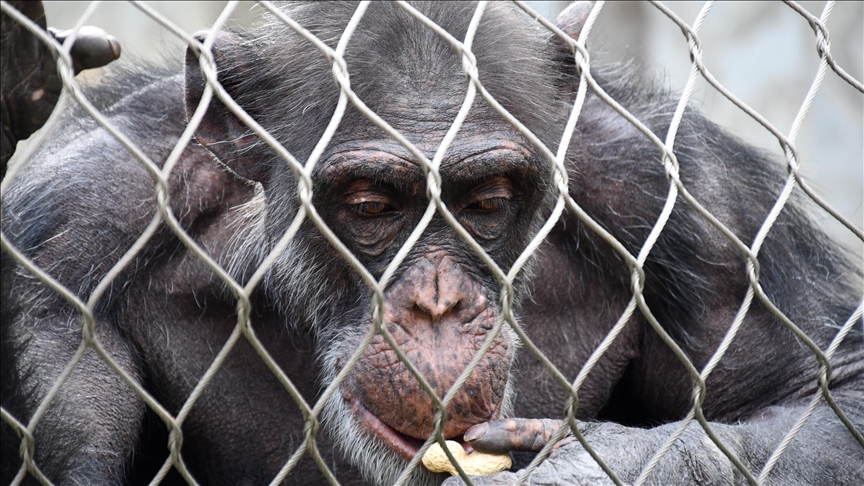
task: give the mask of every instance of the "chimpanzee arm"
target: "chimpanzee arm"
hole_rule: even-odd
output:
[[[131,162],[116,142],[101,131],[84,129],[75,133],[71,140],[60,140],[67,150],[57,155],[37,157],[21,170],[3,201],[3,229],[13,246],[85,302],[101,279],[138,237],[155,209],[141,204],[152,191],[152,183],[143,168]],[[122,484],[140,432],[144,409],[141,399],[92,349],[88,349],[38,423],[35,433],[35,463],[54,484]],[[23,269],[18,269],[11,280],[10,296],[19,307],[29,309],[3,325],[3,354],[4,376],[4,408],[26,425],[72,359],[82,342],[83,319],[68,303]],[[106,293],[95,310],[95,337],[121,368],[139,383],[143,375],[134,346],[124,334],[129,326],[113,321],[125,276],[120,277]],[[63,124],[70,133],[85,123],[72,115]],[[4,444],[18,444],[10,428],[4,427]],[[129,183],[122,198],[118,193],[120,180]],[[4,480],[11,471],[4,464]]]
[[[100,281],[141,235],[156,213],[154,183],[148,172],[118,142],[77,110],[62,119],[58,137],[20,171],[3,200],[3,231],[14,246],[78,297],[86,301]],[[36,430],[35,463],[54,484],[123,484],[139,436],[145,409],[141,399],[92,349],[88,349],[45,413]],[[26,424],[80,346],[82,339],[82,318],[60,297],[22,269],[13,278],[9,296],[25,311],[10,322],[3,322],[3,405],[15,418]],[[166,159],[184,125],[182,107],[163,94],[173,89],[179,94],[179,78],[146,77],[134,72],[118,92],[97,101],[103,106],[120,97],[129,104],[148,104],[152,111],[113,116],[112,121],[159,165]],[[145,379],[140,352],[131,336],[135,322],[117,322],[127,298],[123,292],[134,275],[146,272],[181,245],[163,225],[131,264],[114,281],[95,308],[95,336],[120,367],[136,381]],[[169,179],[173,211],[182,225],[194,232],[200,219],[225,208],[230,179],[200,147],[189,148]],[[16,465],[6,463],[8,444],[19,444],[8,427],[3,426],[4,480],[15,474]],[[163,131],[157,136],[146,130],[133,131],[135,126],[157,127]],[[164,120],[175,120],[175,126],[169,126]]]
[[[125,466],[132,456],[138,437],[144,412],[143,402],[131,389],[92,349],[88,349],[81,360],[41,418],[35,431],[35,462],[43,473],[55,484],[122,484],[125,480]],[[59,306],[50,306],[46,312],[33,311],[25,315],[8,330],[16,358],[16,369],[11,370],[22,384],[8,405],[14,416],[27,423],[74,355],[81,341],[81,318],[71,312],[54,312]],[[137,381],[141,373],[130,350],[115,326],[97,321],[96,330],[99,341],[117,363]]]
[[[771,471],[765,484],[860,484],[864,476],[864,451],[828,406],[819,406]],[[648,477],[645,484],[748,484],[745,477],[694,420],[663,457]],[[625,484],[634,482],[656,452],[679,426],[679,421],[649,429],[627,427],[613,423],[580,423],[581,431],[590,445]],[[756,478],[769,457],[795,423],[805,413],[806,405],[783,407],[771,407],[749,421],[734,425],[711,423],[711,428],[723,443]],[[526,484],[561,485],[614,484],[579,442],[570,442],[556,450],[528,478]],[[864,412],[860,405],[864,399],[864,394],[855,391],[835,394],[835,398],[859,430],[864,424]],[[472,478],[477,485],[513,484],[518,474],[506,472],[489,476]],[[485,435],[500,438],[495,426],[504,426],[507,421],[490,423]],[[472,443],[476,449],[484,449],[482,437]],[[448,485],[463,484],[457,476],[444,483]],[[539,446],[545,442],[541,439],[534,443]]]

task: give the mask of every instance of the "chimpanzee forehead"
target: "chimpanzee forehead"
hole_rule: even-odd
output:
[[[334,146],[326,153],[313,176],[319,183],[330,184],[348,178],[366,178],[399,186],[422,184],[426,177],[421,163],[402,145],[392,140],[385,139],[362,142],[348,142]],[[460,138],[449,146],[440,165],[440,174],[445,182],[458,182],[480,180],[494,175],[508,173],[525,173],[536,169],[537,159],[532,150],[518,138],[491,138],[487,136]],[[433,157],[433,152],[418,146],[430,161]]]
[[[400,7],[386,2],[372,2],[347,44],[344,56],[353,92],[366,106],[399,130],[415,131],[436,130],[435,124],[449,126],[465,98],[470,81],[466,76],[460,53],[444,38]],[[554,120],[566,118],[567,108],[559,106],[562,95],[555,81],[560,73],[549,47],[549,31],[540,28],[538,23],[511,5],[489,3],[473,38],[472,51],[483,88],[503,107],[543,139],[548,126],[559,126]],[[268,81],[279,87],[273,101],[283,100],[284,109],[274,111],[293,118],[314,119],[314,126],[329,123],[338,90],[334,85],[332,68],[317,48],[283,25],[274,24],[279,35],[270,34],[266,42],[255,42],[259,61],[266,69],[256,69],[273,78]],[[284,7],[291,16],[332,47],[342,35],[355,6],[340,3],[315,2],[311,3],[290,3]],[[464,40],[476,5],[432,2],[416,4],[416,8],[459,42]],[[488,107],[478,93],[472,117]],[[346,116],[347,126],[355,127],[359,124],[352,122],[350,107]],[[305,132],[310,124],[303,122],[301,131]],[[281,84],[284,79],[294,80],[286,86]],[[398,126],[403,120],[409,126]]]

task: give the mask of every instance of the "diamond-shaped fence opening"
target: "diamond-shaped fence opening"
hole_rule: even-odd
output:
[[[75,389],[82,381],[75,377],[107,366],[107,373],[123,381],[131,400],[140,400],[164,430],[167,458],[150,472],[152,476],[137,481],[155,484],[180,478],[189,484],[201,484],[202,455],[195,455],[195,466],[187,467],[190,453],[182,447],[188,434],[200,434],[199,425],[189,426],[190,415],[195,409],[239,406],[230,400],[220,401],[223,384],[216,384],[217,375],[236,372],[225,363],[241,347],[252,348],[242,356],[253,356],[267,367],[283,390],[293,399],[295,410],[303,419],[288,434],[290,444],[280,449],[279,468],[261,467],[257,450],[243,450],[252,483],[292,484],[306,479],[297,479],[298,465],[305,456],[310,456],[323,478],[332,484],[357,481],[356,473],[334,461],[333,445],[321,446],[322,430],[337,427],[338,414],[349,410],[330,408],[371,346],[387,345],[428,396],[435,411],[434,432],[416,445],[418,452],[394,473],[378,475],[380,481],[399,484],[414,484],[422,469],[420,458],[435,441],[444,446],[444,426],[458,393],[485,359],[490,348],[504,335],[513,342],[520,342],[524,351],[520,360],[540,363],[565,398],[551,418],[562,419],[563,426],[551,428],[536,455],[513,475],[499,481],[521,484],[537,478],[547,481],[557,473],[545,470],[557,468],[562,485],[577,478],[573,464],[587,464],[596,475],[585,480],[611,481],[617,484],[655,484],[664,460],[680,452],[686,434],[704,433],[701,446],[712,451],[711,459],[727,467],[726,475],[710,476],[754,484],[773,484],[786,454],[810,420],[829,420],[842,422],[842,432],[855,448],[845,452],[848,467],[830,480],[852,484],[864,474],[858,461],[864,456],[861,406],[848,398],[864,396],[861,386],[861,321],[864,291],[860,286],[860,267],[847,269],[858,286],[855,302],[839,301],[832,305],[853,311],[838,321],[823,324],[831,329],[829,338],[810,336],[796,321],[786,316],[772,289],[762,289],[760,252],[772,243],[768,239],[777,232],[775,224],[784,212],[798,211],[794,198],[808,199],[819,208],[821,218],[833,218],[859,241],[864,241],[859,222],[848,220],[824,200],[799,174],[800,156],[795,142],[813,101],[827,75],[842,81],[842,88],[864,93],[861,81],[845,71],[832,54],[827,22],[835,4],[829,1],[818,17],[794,2],[775,6],[794,12],[813,33],[812,56],[819,60],[811,83],[789,131],[779,129],[713,77],[710,65],[703,60],[704,47],[699,34],[704,23],[710,19],[713,2],[707,2],[692,22],[681,18],[661,2],[652,6],[669,20],[665,28],[681,30],[681,45],[688,48],[692,68],[677,103],[657,108],[668,109],[666,125],[637,117],[627,109],[634,101],[617,99],[608,93],[609,85],[599,81],[585,45],[604,6],[601,1],[582,9],[578,29],[564,21],[556,25],[537,14],[529,5],[515,1],[512,9],[523,12],[525,22],[549,32],[574,61],[574,69],[563,75],[575,87],[553,144],[528,128],[529,123],[508,111],[508,100],[497,100],[472,47],[479,28],[491,9],[510,8],[478,3],[464,35],[458,38],[410,4],[398,2],[392,7],[418,21],[413,24],[427,35],[443,39],[463,69],[466,90],[452,95],[462,101],[443,137],[431,147],[412,140],[369,106],[382,107],[378,100],[370,100],[352,88],[352,67],[346,59],[353,37],[367,28],[363,21],[370,15],[370,4],[364,1],[354,8],[338,38],[316,38],[317,19],[294,15],[298,10],[260,1],[257,8],[272,27],[277,25],[316,53],[314,61],[332,67],[332,97],[332,107],[323,134],[307,154],[293,153],[272,129],[273,115],[247,112],[229,93],[237,79],[222,77],[218,67],[229,54],[217,43],[238,6],[230,2],[204,35],[194,36],[146,4],[134,3],[143,22],[153,22],[188,46],[187,60],[196,57],[203,83],[198,104],[189,108],[188,120],[172,148],[159,160],[154,160],[122,121],[118,122],[105,100],[98,99],[98,81],[93,88],[82,89],[76,74],[71,46],[92,13],[103,6],[93,1],[77,23],[69,39],[61,46],[54,35],[6,2],[1,3],[3,14],[29,31],[57,57],[57,72],[63,88],[53,113],[44,126],[10,161],[1,189],[5,207],[7,195],[22,191],[15,179],[26,174],[33,155],[45,158],[45,151],[67,126],[62,117],[74,109],[82,117],[89,117],[132,157],[153,185],[152,199],[156,210],[132,226],[141,229],[129,240],[112,241],[120,246],[105,251],[104,260],[85,275],[72,278],[63,269],[63,258],[41,267],[37,249],[48,241],[29,241],[26,246],[12,244],[22,236],[2,233],[2,249],[20,265],[16,282],[27,282],[27,288],[40,288],[17,300],[16,319],[30,319],[35,329],[43,329],[54,311],[64,316],[52,325],[64,328],[55,334],[71,347],[46,348],[44,359],[26,362],[31,377],[15,377],[21,382],[15,396],[4,386],[2,417],[11,432],[4,436],[4,448],[12,442],[19,446],[20,467],[11,474],[13,485],[35,480],[43,484],[54,484],[62,480],[42,472],[62,469],[64,459],[45,452],[54,448],[49,439],[40,439],[38,425],[65,419],[65,396],[90,393],[90,389]],[[442,220],[497,282],[499,314],[477,345],[476,352],[443,396],[439,396],[429,372],[408,357],[385,318],[388,290],[421,244],[421,238]],[[367,268],[333,227],[324,220],[315,204],[314,179],[320,175],[319,163],[326,156],[348,113],[358,114],[385,135],[422,170],[427,201],[421,217],[386,265],[380,268]],[[108,302],[119,302],[132,277],[139,278],[148,271],[148,261],[164,257],[147,253],[156,241],[174,238],[179,242],[171,251],[180,254],[186,251],[195,265],[207,267],[211,280],[209,288],[213,295],[202,296],[201,310],[206,308],[208,299],[229,302],[225,313],[229,314],[233,305],[237,320],[225,338],[218,331],[203,339],[212,350],[213,360],[182,371],[189,391],[180,402],[167,402],[161,391],[173,385],[145,386],[140,363],[119,351],[118,343],[128,338],[129,329],[105,326],[111,319]],[[548,209],[544,221],[538,222],[524,249],[504,266],[472,230],[459,221],[452,206],[445,204],[448,181],[442,175],[442,166],[469,118],[479,108],[492,110],[549,170]],[[294,275],[284,259],[285,253],[306,251],[298,235],[314,227],[318,245],[328,245],[355,273],[355,278],[369,290],[369,326],[352,338],[357,344],[350,352],[338,357],[317,355],[319,360],[340,361],[320,378],[321,389],[314,395],[302,392],[305,385],[297,382],[298,370],[286,369],[286,346],[273,343],[274,336],[290,339],[288,331],[281,335],[255,322],[273,304],[259,295],[270,279]],[[235,117],[252,132],[235,141],[219,140],[220,144],[241,143],[246,137],[258,137],[254,145],[237,152],[240,158],[266,147],[272,159],[284,165],[294,178],[288,196],[296,196],[296,212],[276,223],[258,215],[258,219],[238,219],[228,229],[240,251],[257,252],[254,268],[233,268],[237,260],[211,251],[219,242],[186,222],[187,214],[177,214],[177,179],[185,181],[178,168],[196,145],[192,138],[197,135],[202,142],[211,128],[206,113],[223,105],[227,117]],[[614,256],[619,266],[627,269],[622,276],[631,291],[614,316],[604,312],[595,318],[606,322],[604,330],[573,375],[566,356],[551,355],[537,339],[537,334],[520,323],[518,310],[525,293],[519,288],[531,263],[565,214],[580,230],[592,234],[593,245],[609,245],[605,254]],[[788,175],[773,188],[765,214],[741,215],[717,214],[716,205],[706,203],[707,197],[699,192],[705,188],[681,179],[679,160],[693,160],[681,154],[693,149],[678,134],[689,122],[687,116],[698,81],[706,83],[772,135],[781,146]],[[633,328],[637,319],[644,320],[646,331],[659,343],[666,360],[680,362],[690,395],[678,398],[678,409],[669,413],[668,424],[653,430],[650,440],[645,438],[639,460],[622,465],[622,459],[592,440],[592,424],[580,421],[580,393],[586,394],[583,386],[608,357],[608,350],[627,338],[625,331]],[[605,114],[616,114],[624,130],[637,130],[654,150],[654,158],[642,162],[662,166],[667,183],[662,193],[652,193],[660,209],[654,220],[637,222],[646,235],[637,242],[621,238],[621,233],[598,218],[594,208],[583,208],[574,196],[572,184],[578,169],[571,161],[573,132],[586,131],[583,118],[598,112],[596,108],[586,114],[587,97],[604,104]],[[700,243],[721,245],[740,256],[744,264],[738,278],[745,295],[736,295],[736,307],[721,328],[711,330],[711,350],[702,350],[702,361],[691,360],[693,348],[688,336],[677,335],[667,313],[651,303],[652,286],[676,285],[671,275],[669,283],[649,280],[653,258],[657,258],[658,247],[681,235],[671,230],[680,207],[688,207],[693,219],[722,242]],[[722,411],[705,399],[713,383],[708,380],[715,372],[728,376],[743,348],[765,345],[760,342],[745,342],[741,336],[753,306],[766,310],[794,337],[794,342],[812,356],[808,375],[800,377],[800,395],[758,405],[763,408],[797,399],[798,407],[785,413],[780,432],[771,429],[775,437],[761,442],[756,453],[727,431]],[[246,221],[262,225],[277,224],[279,235],[255,249],[236,241],[252,234],[239,227]],[[739,227],[729,224],[737,218],[759,218],[755,234],[743,234]],[[741,375],[741,383],[723,384],[725,393],[734,393],[735,386],[745,387],[760,400],[758,386]],[[253,214],[262,189],[260,185],[238,202]],[[393,454],[357,452],[352,461],[389,461]],[[335,457],[342,457],[353,446],[350,435],[337,438]],[[462,480],[472,485],[473,481],[445,446],[444,450]],[[100,422],[99,409],[90,412],[90,421],[76,421],[65,427],[89,427]],[[789,263],[784,279],[806,278],[794,272],[799,266]],[[387,465],[376,463],[366,466],[366,480],[377,474],[367,472]],[[833,396],[834,385],[845,381],[841,398]],[[323,302],[327,306],[333,297],[311,288]],[[99,230],[86,227],[74,238],[98,238],[83,232]],[[320,339],[336,340],[337,330],[328,330]],[[181,368],[186,362],[182,356],[174,356],[170,361]],[[5,328],[3,339],[24,339]],[[602,189],[609,192],[622,189],[609,179],[610,186]],[[178,273],[189,265],[185,260],[176,262]],[[273,99],[274,109],[292,101]],[[271,437],[279,431],[261,430],[261,435]],[[87,468],[100,468],[86,463],[79,468],[87,475]],[[168,296],[164,302],[152,302],[154,306],[170,305]],[[589,248],[571,248],[567,251],[597,251]],[[309,324],[314,330],[327,324],[317,322]],[[43,345],[38,337],[31,337],[33,345]],[[858,349],[850,350],[849,341],[858,342]],[[639,441],[639,432],[634,428],[632,441]],[[4,227],[10,218],[4,206]],[[254,476],[262,471],[270,471],[268,477]],[[748,198],[747,188],[735,193]],[[40,213],[39,217],[50,220],[53,215]],[[11,380],[7,367],[2,380]],[[149,278],[157,279],[168,274],[162,272]],[[847,299],[848,295],[834,295],[837,300]],[[598,272],[609,266],[597,263]],[[682,454],[698,462],[699,456]],[[701,275],[700,279],[712,279],[714,275]],[[695,471],[704,466],[687,465]],[[47,185],[43,190],[50,191],[56,185]],[[4,273],[11,268],[4,260]],[[242,72],[245,66],[232,66]],[[57,442],[72,439],[56,437]],[[61,481],[72,482],[73,475]],[[319,270],[328,271],[326,263]],[[850,278],[839,274],[836,279]],[[24,288],[22,283],[11,288]],[[682,476],[682,483],[691,482]],[[663,133],[655,128],[662,125]],[[316,368],[309,364],[310,373]],[[68,189],[78,188],[70,183]]]

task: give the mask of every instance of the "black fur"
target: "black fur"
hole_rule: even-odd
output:
[[[137,239],[155,213],[154,181],[124,148],[78,108],[65,115],[56,136],[17,177],[3,201],[3,231],[16,247],[85,300],[108,270]],[[236,301],[224,285],[164,225],[96,307],[97,335],[112,357],[171,413],[176,415],[236,325]],[[170,179],[171,208],[186,230],[243,284],[287,229],[299,206],[296,179],[288,166],[216,101]],[[370,319],[371,296],[361,280],[308,220],[253,297],[252,325],[257,336],[311,405],[355,348]],[[152,476],[167,456],[165,424],[90,350],[37,428],[36,463],[57,484],[135,484]],[[202,484],[256,484],[269,482],[304,440],[304,422],[296,404],[243,337],[184,421],[183,459]],[[620,256],[573,215],[566,212],[542,246],[520,288],[519,317],[529,336],[571,380],[620,315],[631,295],[630,271]],[[580,389],[579,419],[586,420],[584,435],[626,482],[632,480],[692,406],[692,384],[684,369],[638,311]],[[757,472],[817,390],[818,365],[810,352],[756,300],[737,338],[708,381],[704,414],[745,465]],[[373,3],[346,50],[352,89],[370,107],[430,155],[461,104],[467,83],[451,47],[395,6]],[[645,298],[650,309],[699,370],[705,365],[730,325],[748,288],[744,261],[732,244],[681,198],[645,266]],[[330,67],[319,51],[275,20],[258,30],[225,34],[214,46],[221,82],[236,101],[302,163],[306,161],[330,119],[338,95]],[[669,185],[656,147],[600,99],[589,94],[567,156],[571,197],[633,254],[637,254],[664,204]],[[808,202],[795,192],[759,252],[761,286],[775,305],[824,350],[861,300],[862,270],[812,222]],[[490,3],[473,45],[484,87],[554,151],[576,89],[575,68],[560,44],[524,15],[507,6]],[[731,136],[693,110],[687,110],[675,143],[682,181],[689,191],[744,242],[750,244],[787,178],[781,164]],[[70,307],[26,272],[4,273],[3,336],[2,406],[25,424],[80,342],[80,321]],[[86,92],[100,111],[158,164],[163,163],[195,108],[203,85],[194,55],[185,65],[121,67]],[[770,484],[859,484],[864,478],[864,449],[826,406],[821,405],[769,477]],[[362,464],[345,459],[351,419],[330,402],[317,442],[325,461],[344,485],[394,477],[406,462],[367,433],[356,445],[369,451]],[[406,152],[351,107],[313,174],[315,205],[328,225],[354,250],[350,229],[338,222],[340,190],[323,184],[340,148],[372,145],[371,150]],[[739,484],[744,479],[693,425],[649,478],[652,484]],[[528,164],[537,174],[513,181],[523,195],[518,220],[489,252],[506,270],[549,213],[554,198],[550,170],[537,149],[529,148]],[[566,395],[539,362],[522,349],[511,369],[506,358],[495,364],[496,372],[512,376],[514,417],[562,418]],[[672,94],[624,71],[595,67],[593,74],[603,88],[663,139],[677,101]],[[864,428],[864,340],[858,324],[833,356],[832,394],[859,432]],[[430,248],[446,247],[485,287],[494,303],[499,284],[438,216],[405,263],[408,267]],[[334,48],[355,6],[316,3],[284,5],[290,16]],[[531,481],[568,484],[595,477],[597,465],[575,444],[560,448],[533,476]],[[504,133],[516,144],[529,145],[482,101],[456,141],[477,146]],[[438,2],[417,7],[458,39],[463,38],[475,6]],[[3,483],[10,481],[18,467],[18,440],[3,426]],[[377,278],[407,236],[406,232],[377,256],[358,256]],[[307,453],[287,483],[320,484],[325,480]],[[513,477],[506,473],[483,478],[489,484],[506,484]],[[384,179],[390,175],[368,168],[367,179]],[[6,318],[10,304],[22,309],[15,319]],[[460,159],[442,167],[442,175],[460,166]],[[444,198],[457,193],[445,178]],[[413,479],[439,482],[445,478],[420,475]],[[421,212],[427,202],[421,192],[415,201]],[[181,480],[173,471],[165,484]]]

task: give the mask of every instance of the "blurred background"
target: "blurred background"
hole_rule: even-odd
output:
[[[719,2],[713,6],[700,31],[705,65],[718,81],[783,132],[787,133],[815,76],[819,62],[814,34],[806,20],[786,5],[778,2]],[[802,173],[813,189],[860,228],[864,221],[864,96],[829,70],[797,138]],[[588,40],[594,62],[632,62],[639,69],[680,93],[685,84],[691,67],[687,42],[679,27],[652,5],[644,2],[606,2]],[[135,7],[125,2],[101,2],[86,23],[100,27],[120,40],[124,54],[155,59],[183,49],[186,45]],[[837,2],[827,23],[830,34],[831,52],[840,66],[859,81],[864,79],[864,2]],[[784,160],[777,140],[700,77],[691,104],[744,140],[776,154],[778,161]],[[207,28],[220,13],[226,2],[146,2],[188,32]],[[88,7],[90,2],[48,2],[44,2],[48,25],[62,29],[72,28]],[[823,211],[818,217],[830,232],[860,257],[864,254],[864,244]],[[252,26],[263,10],[253,2],[241,2],[232,21],[235,25]],[[687,23],[693,24],[704,2],[669,2],[668,7]],[[550,21],[570,2],[526,2]],[[802,6],[818,18],[822,15],[826,2],[801,2]],[[98,76],[98,72],[84,72],[80,76]]]

